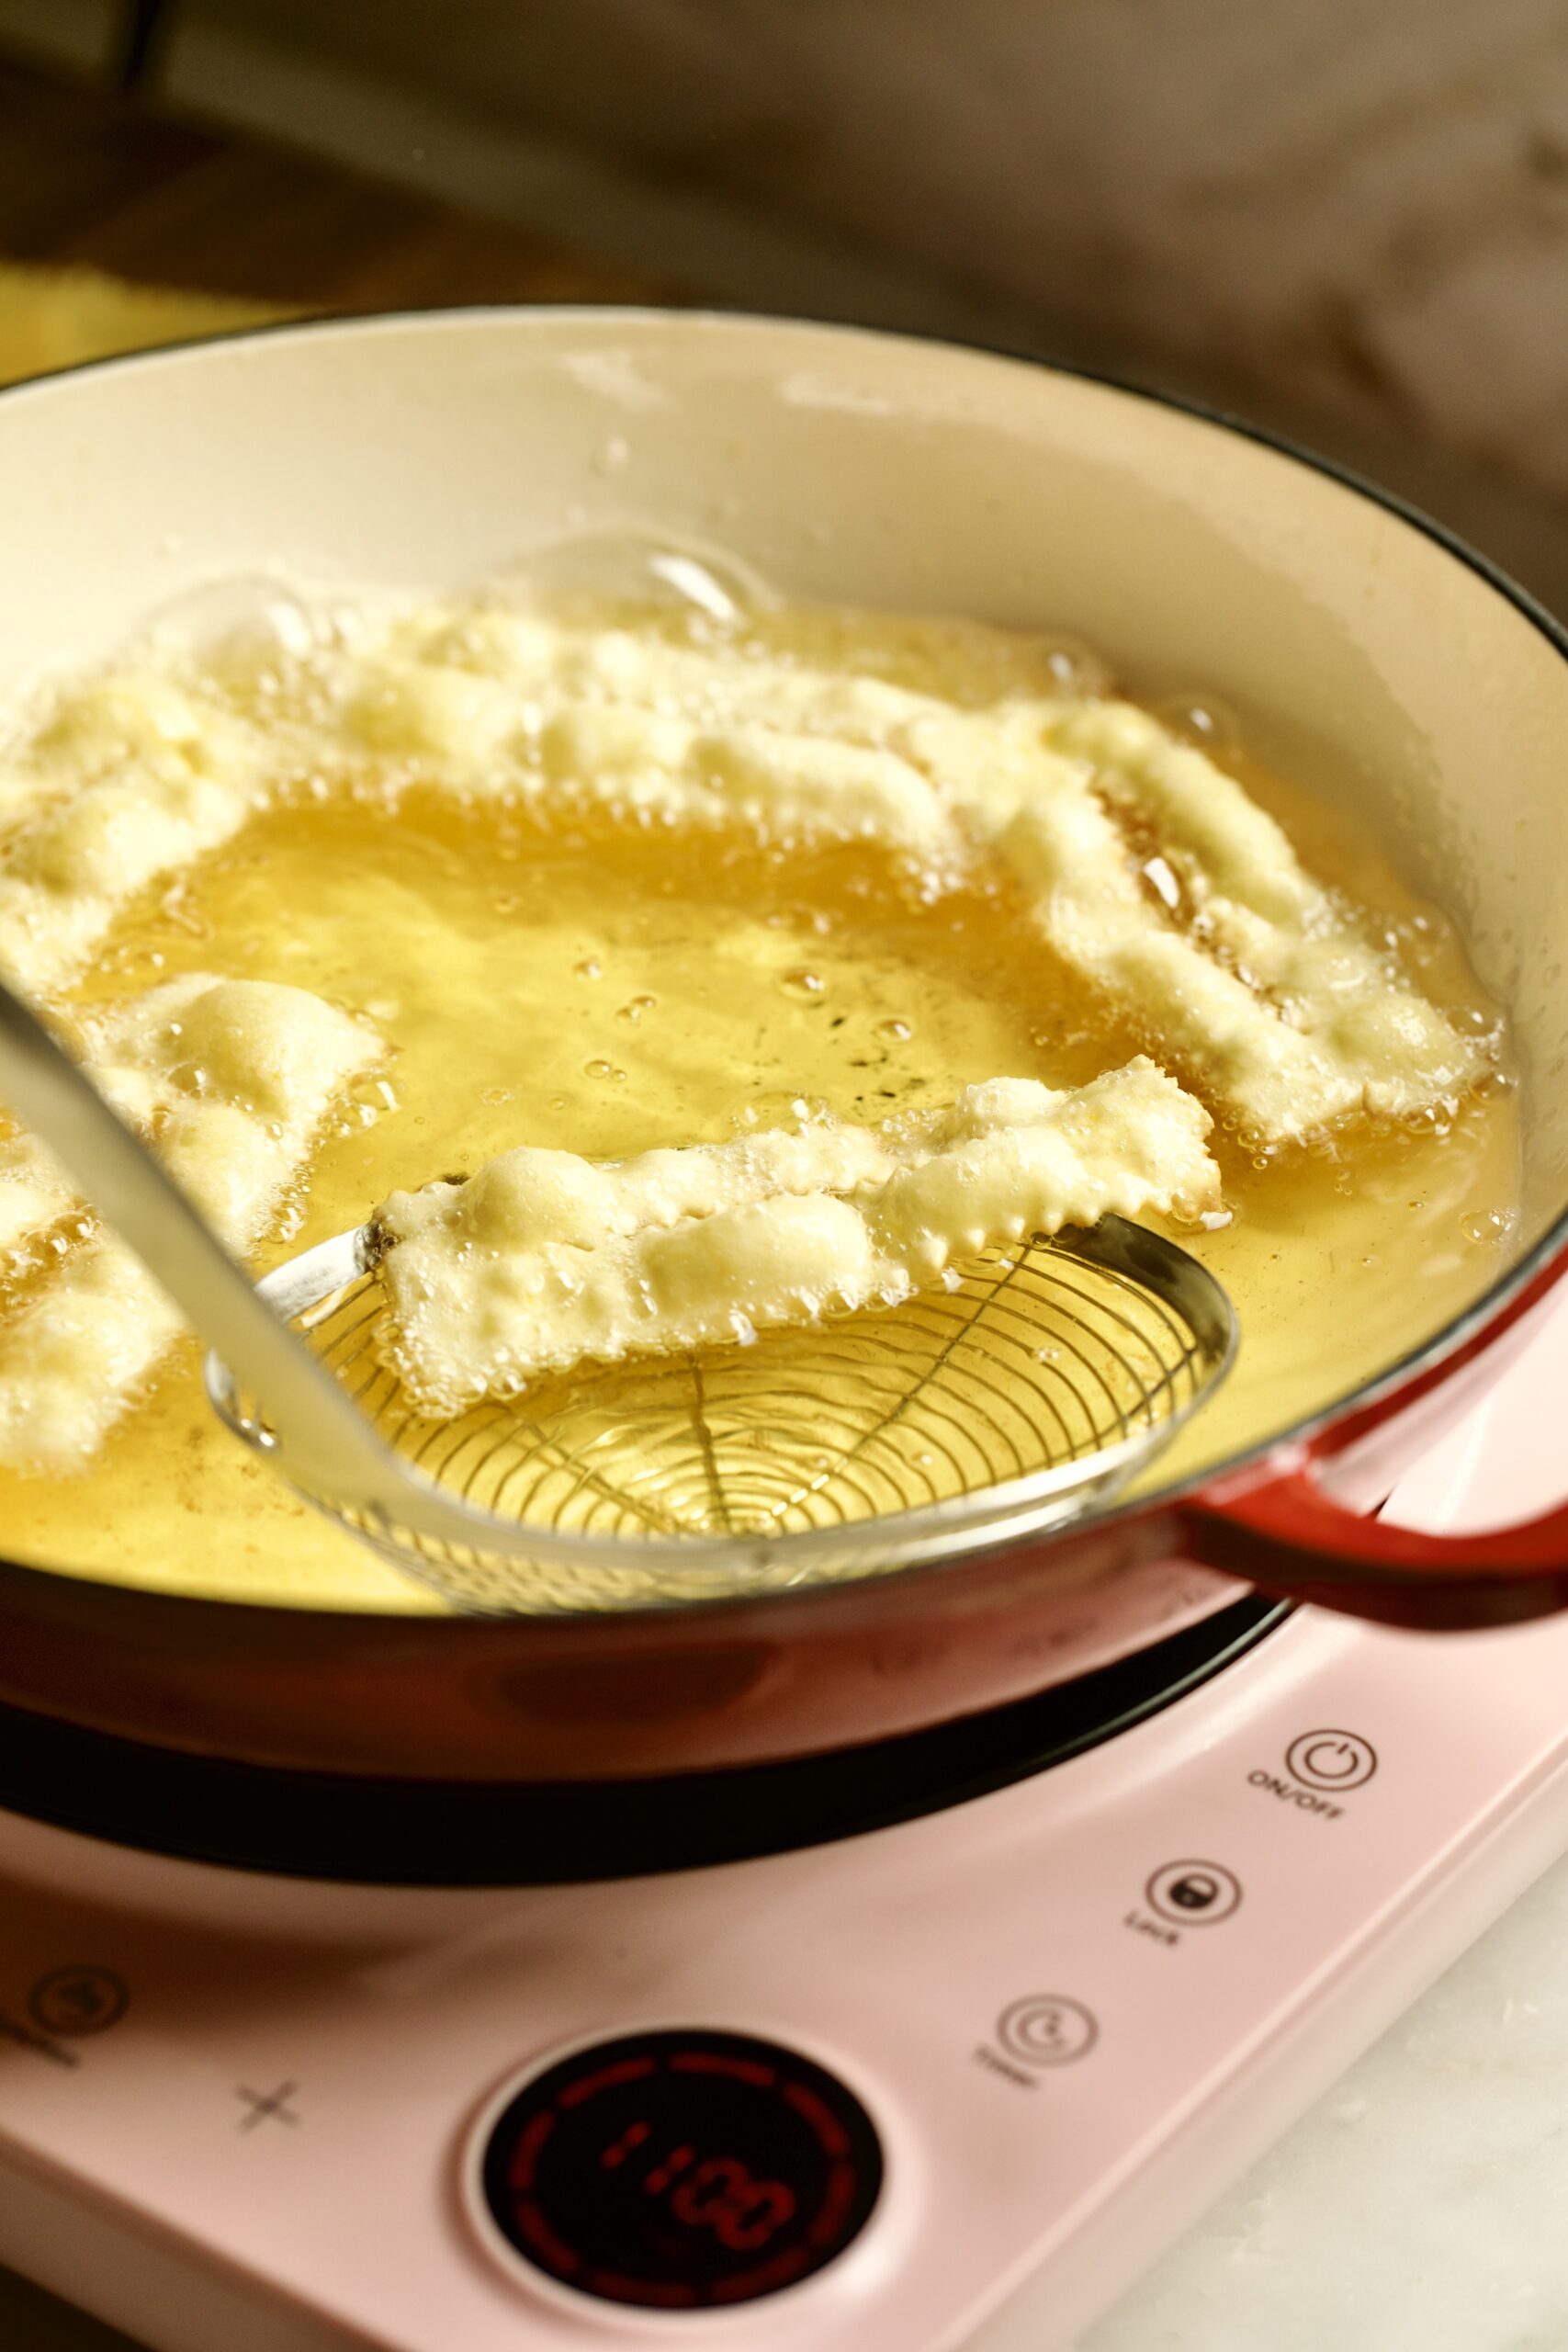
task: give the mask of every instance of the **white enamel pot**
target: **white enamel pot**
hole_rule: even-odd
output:
[[[764,320],[616,311],[491,311],[292,327],[76,371],[0,397],[0,678],[102,655],[152,609],[203,580],[282,566],[315,582],[437,587],[468,582],[567,532],[635,524],[732,550],[787,592],[1072,627],[1148,693],[1204,684],[1237,709],[1259,754],[1371,816],[1411,880],[1457,918],[1481,979],[1509,1009],[1524,1074],[1525,1181],[1517,1244],[1457,1324],[1413,1331],[1398,1363],[1201,1481],[1032,1539],[955,1546],[955,1557],[856,1584],[649,1612],[502,1622],[265,1607],[0,1565],[0,1704],[129,1740],[272,1767],[445,1781],[588,1779],[727,1766],[852,1745],[1000,1703],[1129,1655],[1258,1588],[1411,1625],[1484,1624],[1568,1605],[1568,1516],[1463,1543],[1404,1536],[1363,1514],[1493,1377],[1562,1271],[1568,1190],[1568,1016],[1559,967],[1568,932],[1568,645],[1553,624],[1477,559],[1384,499],[1220,420],[1042,367],[912,340]]]

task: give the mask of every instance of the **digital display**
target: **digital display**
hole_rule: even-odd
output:
[[[672,2310],[736,2305],[781,2290],[827,2265],[858,2235],[876,2202],[884,2172],[878,2139],[863,2107],[840,2083],[814,2063],[766,2041],[718,2030],[662,2030],[627,2036],[578,2052],[529,2082],[504,2109],[483,2150],[482,2189],[491,2214],[510,2246],[547,2275],[586,2295],[629,2305]]]

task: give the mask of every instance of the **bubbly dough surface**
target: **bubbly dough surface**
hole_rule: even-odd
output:
[[[1206,1081],[1265,1140],[1297,1139],[1352,1113],[1402,1116],[1463,1095],[1487,1066],[1477,1039],[1462,1035],[1367,941],[1354,916],[1304,870],[1285,831],[1201,751],[1180,742],[1142,709],[1106,700],[1066,713],[1046,729],[1055,748],[1087,759],[1100,802],[1148,826],[1190,916],[1185,934],[1160,919],[1150,894],[1123,887],[1128,863],[1112,829],[1083,810],[1058,831],[1043,802],[1024,803],[1002,845],[1026,873],[1047,880],[1041,920],[1075,962],[1122,1001],[1201,1086]]]
[[[969,1087],[950,1110],[864,1129],[836,1122],[730,1145],[650,1153],[616,1168],[520,1147],[463,1182],[392,1197],[378,1214],[389,1317],[381,1351],[424,1412],[449,1416],[486,1394],[514,1395],[539,1372],[751,1338],[761,1329],[874,1305],[891,1306],[940,1281],[954,1260],[1111,1214],[1199,1213],[1218,1202],[1218,1172],[1205,1148],[1208,1114],[1145,1057],[1071,1091],[1010,1079]]]
[[[83,968],[119,910],[152,881],[179,872],[236,834],[262,802],[269,756],[265,734],[215,703],[153,672],[111,675],[65,695],[33,741],[28,766],[12,774],[0,818],[11,820],[0,842],[0,967],[11,983],[45,999]]]
[[[88,1073],[142,1135],[223,1242],[237,1254],[248,1250],[271,1221],[286,1189],[304,1167],[316,1129],[348,1079],[380,1057],[381,1044],[366,1026],[305,991],[280,985],[186,974],[88,1023],[84,1040]],[[79,1213],[85,1228],[75,1246],[40,1271],[0,1330],[0,1462],[12,1467],[65,1469],[81,1466],[129,1405],[184,1324],[178,1313],[132,1252],[82,1212],[68,1182],[40,1148],[19,1138],[6,1148],[35,1170],[15,1181],[12,1240],[20,1213],[32,1215],[35,1230],[63,1215]]]

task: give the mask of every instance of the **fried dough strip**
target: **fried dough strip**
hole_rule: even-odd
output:
[[[538,612],[483,605],[447,609],[393,628],[385,650],[393,662],[495,682],[524,703],[587,702],[679,713],[702,728],[721,729],[757,722],[784,733],[829,733],[845,741],[880,745],[893,726],[953,707],[940,696],[860,673],[729,649],[718,653],[626,627],[575,626]]]
[[[162,1160],[231,1250],[242,1253],[259,1238],[308,1156],[313,1135],[348,1080],[379,1058],[380,1044],[366,1027],[307,992],[277,984],[186,975],[117,1009],[89,1034],[95,1075],[149,1133]],[[79,1467],[90,1457],[183,1326],[179,1314],[131,1250],[101,1229],[44,1272],[0,1329],[0,1464],[56,1472]]]
[[[831,1117],[719,1143],[653,1149],[623,1161],[594,1162],[565,1150],[524,1146],[501,1154],[467,1181],[438,1182],[413,1193],[396,1193],[378,1214],[387,1237],[405,1243],[435,1227],[487,1247],[532,1248],[553,1242],[585,1250],[638,1232],[742,1206],[777,1194],[850,1193],[869,1189],[959,1143],[996,1131],[1052,1120],[1068,1097],[1034,1080],[998,1079],[970,1085],[945,1109],[902,1113],[872,1127]]]
[[[711,1156],[690,1188],[662,1176],[661,1208],[681,1198],[716,1201],[712,1213],[629,1228],[649,1198],[639,1175],[618,1213],[585,1181],[585,1229],[604,1237],[586,1247],[559,1237],[570,1223],[540,1213],[529,1182],[513,1190],[506,1155],[465,1184],[389,1200],[377,1220],[389,1243],[382,1268],[389,1314],[378,1344],[422,1410],[445,1419],[487,1394],[514,1395],[539,1372],[750,1338],[762,1329],[903,1299],[940,1281],[948,1264],[989,1246],[1117,1214],[1201,1209],[1217,1199],[1217,1172],[1205,1149],[1208,1114],[1151,1062],[1143,1057],[1074,1091],[1055,1093],[1027,1080],[975,1089],[919,1140],[908,1129],[872,1131],[877,1167],[912,1154],[869,1187],[830,1190],[853,1171],[839,1135],[786,1138],[819,1150],[819,1173],[808,1188],[809,1162],[731,1161],[716,1185]],[[802,1189],[756,1192],[783,1171]],[[577,1165],[613,1190],[619,1172]]]
[[[964,854],[963,837],[927,778],[892,750],[758,723],[742,733],[637,704],[576,699],[556,688],[531,705],[494,681],[424,665],[372,667],[347,707],[347,729],[378,752],[434,762],[436,775],[478,797],[510,795],[592,802],[676,823],[744,825],[765,840],[877,841],[930,863],[956,864]]]
[[[52,1158],[28,1135],[15,1135],[0,1142],[0,1255],[21,1251],[65,1216],[75,1204],[74,1189]]]
[[[1202,1091],[1237,1108],[1254,1130],[1269,1136],[1302,1136],[1352,1109],[1362,1091],[1357,1080],[1161,917],[1141,890],[1122,838],[1105,811],[1088,795],[1063,798],[1021,811],[997,846],[1029,887],[1040,892],[1036,917],[1057,953],[1135,1019]]]
[[[0,974],[32,995],[45,998],[80,971],[120,910],[152,881],[183,869],[237,833],[260,804],[266,774],[265,748],[252,729],[214,704],[199,702],[169,678],[152,674],[101,679],[63,701],[33,743],[27,797],[12,801],[16,822],[0,865]]]
[[[1304,870],[1285,831],[1199,748],[1180,743],[1145,711],[1111,701],[1080,707],[1051,729],[1055,745],[1093,762],[1096,782],[1113,804],[1129,808],[1152,827],[1168,859],[1176,865],[1206,935],[1230,956],[1238,974],[1272,1000],[1280,1019],[1311,1043],[1321,1074],[1297,1102],[1282,1104],[1273,1085],[1247,1079],[1231,1094],[1236,1107],[1267,1136],[1294,1136],[1353,1109],[1399,1116],[1464,1092],[1485,1066],[1482,1049],[1393,971],[1389,960],[1364,938],[1337,900]],[[1280,1071],[1302,1069],[1301,1057],[1286,1047]],[[1156,1024],[1168,1012],[1156,998],[1149,1010]],[[1268,1059],[1260,1035],[1256,1057]]]

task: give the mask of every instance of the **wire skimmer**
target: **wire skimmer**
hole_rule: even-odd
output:
[[[28,1008],[0,981],[0,1070],[6,1100],[57,1154],[91,1204],[127,1240],[208,1343],[206,1386],[220,1416],[318,1508],[459,1609],[493,1612],[581,1611],[677,1604],[881,1573],[1046,1529],[1112,1496],[1169,1442],[1228,1369],[1236,1344],[1234,1310],[1213,1277],[1169,1240],[1115,1217],[952,1271],[949,1286],[897,1307],[768,1333],[752,1345],[574,1373],[438,1425],[420,1419],[377,1352],[382,1306],[376,1237],[367,1226],[306,1251],[253,1286],[179,1188]]]
[[[483,1403],[444,1423],[422,1419],[377,1350],[384,1303],[369,1227],[319,1245],[262,1281],[258,1291],[300,1334],[385,1445],[394,1479],[367,1506],[301,1475],[215,1354],[207,1359],[208,1391],[220,1416],[248,1442],[268,1452],[312,1503],[458,1608],[491,1613],[661,1606],[879,1573],[1051,1526],[1110,1498],[1166,1446],[1228,1369],[1235,1344],[1235,1317],[1222,1287],[1188,1254],[1148,1230],[1109,1216],[1098,1227],[987,1255],[954,1272],[952,1284],[896,1307],[837,1317],[693,1357],[647,1358],[541,1379],[519,1400]]]

